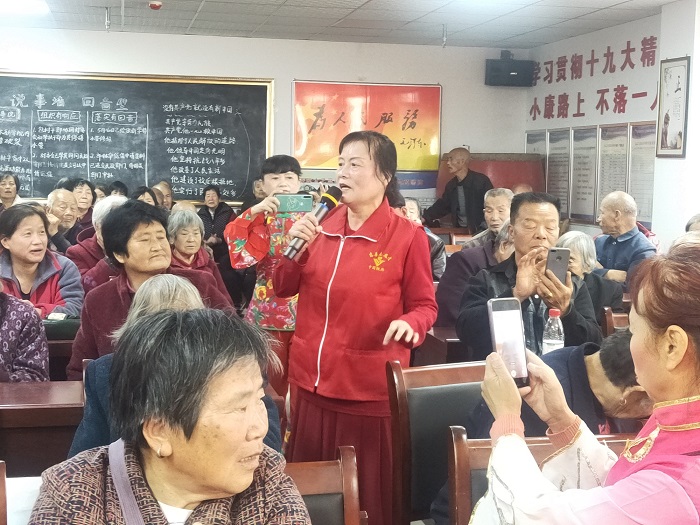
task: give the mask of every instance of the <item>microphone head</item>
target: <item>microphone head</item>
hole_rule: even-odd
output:
[[[330,186],[325,193],[322,194],[320,202],[324,204],[329,210],[331,210],[336,207],[340,200],[342,196],[342,192],[339,188],[334,186]]]

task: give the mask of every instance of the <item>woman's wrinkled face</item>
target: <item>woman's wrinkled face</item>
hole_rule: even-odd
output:
[[[180,228],[176,234],[173,247],[176,251],[182,254],[190,256],[198,252],[202,243],[202,235],[199,227],[195,225],[191,225],[191,226]]]
[[[584,274],[581,259],[580,253],[577,251],[572,249],[570,252],[568,267],[568,269],[572,274],[582,278]]]
[[[352,208],[355,205],[379,204],[383,198],[388,181],[379,173],[376,164],[370,155],[367,145],[363,142],[351,142],[345,145],[339,157],[339,164],[336,176],[337,183],[342,192],[342,202]]]
[[[254,472],[259,466],[263,445],[263,439],[268,429],[267,411],[262,398],[264,397],[263,380],[258,362],[251,358],[246,358],[229,369],[214,376],[209,383],[199,418],[190,439],[186,439],[181,430],[175,432],[171,439],[172,455],[165,459],[174,479],[182,479],[190,485],[185,489],[194,494],[203,495],[205,499],[225,498],[242,492],[252,484]]]
[[[22,262],[28,264],[36,264],[42,261],[45,255],[48,243],[48,239],[43,220],[37,215],[33,215],[23,219],[19,224],[16,230],[10,237],[6,237],[2,239],[2,246],[10,252],[13,262]]]
[[[83,215],[93,204],[93,196],[92,191],[87,184],[83,184],[79,186],[76,186],[73,190],[76,199],[79,212]]]

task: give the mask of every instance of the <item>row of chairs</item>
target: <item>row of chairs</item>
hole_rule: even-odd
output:
[[[295,482],[305,502],[313,525],[367,525],[367,514],[360,509],[356,457],[354,447],[345,447],[338,448],[338,459],[330,461],[287,464],[285,471]],[[0,460],[0,525],[14,525],[14,523],[27,523],[32,506],[38,495],[41,478],[22,478],[22,494],[16,494],[12,490],[12,507],[17,510],[12,512],[10,521],[8,521],[7,481],[5,463]]]
[[[393,525],[408,525],[412,522],[429,518],[431,503],[449,477],[450,507],[450,525],[467,525],[473,504],[486,490],[486,469],[491,450],[490,440],[467,440],[466,429],[468,416],[481,398],[481,385],[485,371],[485,363],[481,361],[403,369],[398,362],[387,362],[387,374],[391,412],[393,459]],[[526,442],[539,462],[554,452],[548,438],[527,438]],[[632,434],[600,437],[618,454]]]

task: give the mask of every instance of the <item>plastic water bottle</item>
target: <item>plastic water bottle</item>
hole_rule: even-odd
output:
[[[544,328],[543,337],[543,345],[542,349],[544,355],[554,350],[564,347],[564,332],[562,323],[560,317],[561,313],[559,309],[551,308],[549,311],[549,317]]]

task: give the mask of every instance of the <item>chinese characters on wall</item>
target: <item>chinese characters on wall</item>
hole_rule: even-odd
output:
[[[655,71],[657,67],[657,37],[652,35],[642,37],[639,41],[627,40],[624,46],[607,45],[575,52],[545,59],[536,63],[533,82],[535,86],[540,88],[530,102],[529,117],[531,121],[553,121],[570,118],[579,119],[589,118],[611,112],[618,115],[627,114],[629,104],[647,105],[650,110],[655,110],[658,103],[658,93],[634,86],[622,81],[618,81],[619,74],[637,68],[651,68]],[[585,79],[593,79],[597,87],[591,90]]]

